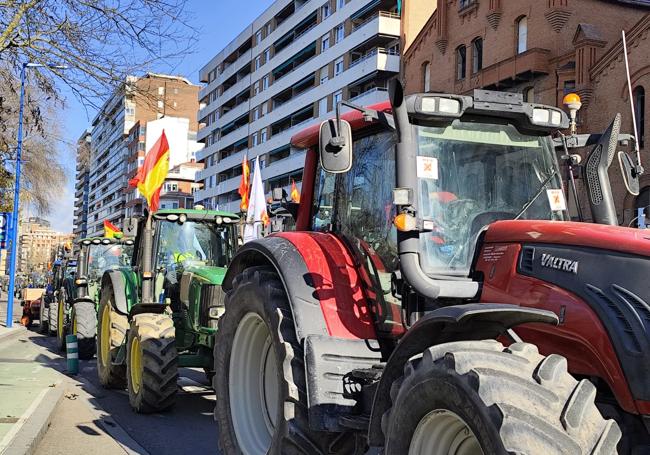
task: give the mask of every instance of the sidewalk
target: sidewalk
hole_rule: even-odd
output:
[[[4,330],[15,330],[16,335],[4,336],[0,341],[0,453],[9,455],[31,453],[46,430],[53,411],[62,396],[63,391],[61,386],[64,376],[53,368],[53,364],[63,361],[60,357],[31,342],[29,338],[37,335],[22,328],[8,329]]]
[[[6,313],[7,307],[6,292],[2,292],[2,295],[0,299],[0,343],[4,337],[11,336],[24,331],[24,327],[21,326],[20,321],[22,314],[22,309],[19,299],[14,299],[13,316],[12,320],[13,322],[11,329],[6,327]]]

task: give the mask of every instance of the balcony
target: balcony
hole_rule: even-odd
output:
[[[510,88],[526,81],[529,81],[537,76],[550,74],[549,60],[550,50],[538,48],[533,48],[523,53],[514,56],[484,68],[478,74],[478,83],[477,85],[489,90],[504,89]]]

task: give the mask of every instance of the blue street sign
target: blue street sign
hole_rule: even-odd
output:
[[[0,212],[0,249],[7,249],[7,243],[10,238],[10,233],[12,213]]]

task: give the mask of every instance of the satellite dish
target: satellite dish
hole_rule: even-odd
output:
[[[635,196],[638,196],[640,191],[639,175],[636,170],[636,168],[632,160],[627,153],[619,150],[618,155],[619,162],[624,183],[629,193]]]

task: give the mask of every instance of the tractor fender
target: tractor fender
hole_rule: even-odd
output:
[[[430,347],[444,343],[468,340],[494,339],[503,334],[512,327],[525,323],[545,323],[557,325],[559,320],[556,314],[549,311],[504,304],[472,304],[444,307],[433,311],[416,322],[404,335],[391,355],[385,367],[374,396],[368,433],[369,445],[374,446],[384,445],[384,438],[381,426],[381,418],[391,405],[390,398],[390,389],[394,381],[404,374],[404,367],[409,359]]]
[[[303,341],[307,335],[319,335],[350,339],[376,339],[374,327],[361,290],[360,279],[349,253],[342,243],[330,234],[307,232],[287,232],[249,242],[241,247],[229,265],[222,286],[225,291],[232,290],[234,277],[249,267],[268,266],[275,270],[284,286],[293,316],[298,340]]]
[[[81,297],[79,298],[75,298],[73,301],[73,306],[81,302],[88,302],[94,305],[95,305],[95,301],[92,298],[88,297]]]
[[[126,297],[127,283],[125,278],[119,270],[111,270],[103,273],[101,285],[102,292],[110,286],[113,290],[114,296],[114,305],[113,303],[114,310],[121,314],[128,316],[129,311]]]

